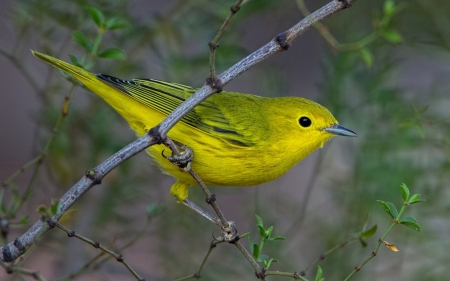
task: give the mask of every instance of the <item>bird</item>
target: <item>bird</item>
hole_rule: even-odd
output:
[[[175,142],[191,149],[193,153],[191,167],[206,185],[221,186],[253,186],[268,182],[281,176],[315,150],[322,147],[329,140],[335,136],[344,136],[353,137],[358,136],[355,132],[339,124],[333,115],[323,106],[313,101],[299,97],[265,97],[235,92],[223,91],[206,99],[189,112],[166,135]],[[169,114],[195,92],[196,88],[180,84],[151,79],[121,79],[105,74],[95,74],[82,68],[37,51],[32,51],[34,56],[71,75],[104,100],[126,120],[133,131],[140,137],[156,126]],[[146,150],[163,172],[174,177],[177,181],[170,187],[170,193],[180,201],[187,199],[189,187],[199,185],[192,176],[166,159],[163,145],[153,145]]]

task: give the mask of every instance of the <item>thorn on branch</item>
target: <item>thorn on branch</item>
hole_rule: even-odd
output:
[[[124,260],[123,256],[121,255],[123,254],[119,254],[119,256],[115,259],[119,262],[123,262]]]
[[[216,90],[216,93],[218,93],[222,92],[223,88],[223,84],[221,80],[216,77],[213,79],[209,77],[206,80],[206,84],[210,86],[212,88]]]
[[[357,272],[359,272],[360,271],[360,267],[358,266],[357,266],[353,269]]]
[[[283,50],[288,50],[290,46],[290,45],[287,41],[286,32],[285,32],[278,34],[275,38],[275,40],[278,44]]]
[[[94,185],[101,184],[102,180],[100,173],[98,173],[95,169],[91,169],[86,171],[85,176],[91,180],[93,180],[92,181]]]
[[[71,230],[67,235],[69,236],[67,237],[74,237],[75,235],[75,231]]]
[[[100,243],[98,241],[94,241],[93,246],[96,248],[100,248]]]

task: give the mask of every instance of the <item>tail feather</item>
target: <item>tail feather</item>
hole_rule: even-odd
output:
[[[92,73],[79,67],[47,55],[31,50],[32,54],[38,58],[64,71],[72,75],[81,82],[87,86],[91,83],[95,83],[96,79],[95,74]]]

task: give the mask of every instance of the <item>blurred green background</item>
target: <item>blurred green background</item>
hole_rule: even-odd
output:
[[[336,14],[323,22],[338,42],[356,44],[333,47],[314,28],[301,36],[287,52],[277,54],[246,72],[227,86],[226,90],[244,92],[267,96],[300,96],[315,100],[327,107],[343,125],[356,131],[359,138],[335,138],[279,179],[260,186],[248,188],[211,188],[227,218],[236,222],[240,233],[251,231],[253,240],[257,235],[255,213],[263,218],[266,226],[274,225],[274,234],[286,237],[287,241],[276,241],[265,246],[264,253],[279,260],[271,266],[272,270],[300,272],[327,250],[351,238],[350,233],[360,230],[366,216],[370,215],[369,226],[378,224],[378,231],[365,248],[358,243],[349,244],[320,262],[326,280],[342,280],[373,251],[378,239],[392,222],[375,201],[379,199],[401,205],[400,184],[405,183],[413,193],[420,193],[426,202],[408,207],[406,215],[415,217],[422,227],[422,233],[403,226],[396,227],[386,240],[396,245],[401,251],[395,253],[384,247],[352,280],[448,280],[450,219],[450,94],[450,5],[447,0],[424,1],[393,1],[393,8],[382,1],[360,1],[350,8]],[[52,134],[67,96],[73,87],[60,73],[32,56],[29,50],[33,49],[69,61],[69,54],[92,60],[91,71],[125,78],[152,78],[200,87],[208,76],[209,42],[213,39],[235,1],[182,0],[178,1],[60,1],[2,0],[0,6],[0,180],[4,181],[24,164],[42,153]],[[147,155],[142,153],[121,165],[79,200],[62,221],[66,226],[113,249],[119,249],[132,241],[125,249],[118,250],[138,273],[148,280],[169,280],[183,277],[196,271],[209,246],[214,226],[175,201],[168,192],[174,180],[157,170]],[[11,220],[10,230],[2,234],[2,245],[21,235],[40,215],[36,210],[40,204],[49,205],[52,198],[58,198],[89,170],[136,138],[123,119],[99,98],[77,85],[70,99],[69,110],[51,144],[42,164],[33,177],[34,165],[1,189],[0,218]],[[303,18],[299,1],[250,0],[246,2],[233,19],[221,40],[217,55],[217,73],[221,72]],[[45,234],[31,253],[20,263],[23,267],[39,271],[46,279],[60,280],[88,265],[75,280],[134,280],[124,266],[111,259],[100,264],[91,261],[100,251],[56,229]],[[235,248],[221,243],[213,252],[202,271],[203,280],[255,280],[253,269]],[[97,37],[97,28],[85,6],[94,6],[103,11],[107,19],[116,18],[120,28],[107,31],[100,42],[100,50],[119,47],[126,55],[126,60],[89,57],[85,49],[74,41],[72,33],[78,29],[91,41]],[[191,188],[190,199],[204,205],[204,196],[199,188]],[[327,3],[322,1],[306,1],[306,6],[313,11]],[[0,280],[23,280],[17,275],[8,275],[0,269]],[[155,204],[159,210],[148,216],[147,207]],[[313,279],[316,271],[312,268],[305,277]],[[268,277],[268,280],[286,280],[282,277]]]

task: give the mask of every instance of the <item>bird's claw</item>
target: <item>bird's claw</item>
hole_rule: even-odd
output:
[[[192,160],[193,162],[193,151],[190,147],[183,145],[178,145],[179,148],[183,150],[178,153],[180,154],[173,154],[169,156],[164,155],[164,149],[162,152],[162,156],[173,164],[177,166],[182,170],[186,172],[190,171]]]

